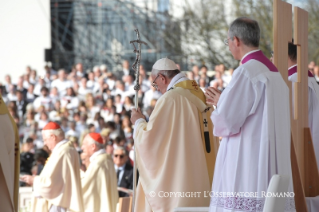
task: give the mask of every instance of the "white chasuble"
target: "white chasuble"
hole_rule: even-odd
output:
[[[214,124],[214,135],[224,137],[221,141],[216,161],[212,189],[210,207],[210,212],[251,211],[263,211],[265,196],[270,181],[273,175],[278,174],[290,177],[290,191],[292,191],[291,166],[290,155],[290,142],[291,142],[290,131],[289,90],[277,69],[261,51],[257,50],[249,53],[244,56],[242,60],[242,65],[235,70],[231,81],[221,95],[217,105],[217,109],[212,113],[211,117]],[[295,211],[294,201],[293,197],[287,199],[286,211]]]
[[[82,182],[83,198],[85,210],[87,212],[116,212],[116,206],[118,201],[117,179],[112,158],[111,156],[105,153],[97,155],[88,167],[81,180]]]
[[[81,186],[79,158],[78,153],[73,146],[71,142],[67,142],[63,144],[55,147],[50,156],[40,175],[41,176],[36,176],[33,183],[35,199],[33,199],[32,210],[34,212],[42,212],[49,211],[52,205],[57,206],[61,208],[67,209],[67,211],[82,212],[84,211],[82,190]]]

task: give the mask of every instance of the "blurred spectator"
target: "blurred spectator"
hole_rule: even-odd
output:
[[[143,103],[143,107],[146,108],[150,106],[152,100],[155,99],[159,99],[162,94],[158,91],[152,86],[151,85],[151,89],[146,92],[145,93]]]
[[[224,64],[220,64],[219,67],[219,71],[221,75],[221,79],[223,80],[223,87],[226,87],[229,83],[231,80],[231,75],[229,75],[225,74],[225,68]]]
[[[130,73],[130,69],[129,62],[126,60],[124,60],[122,64],[123,69],[121,70],[123,71],[120,71],[116,72],[116,75],[117,79],[122,80],[124,81],[123,77],[129,75]]]
[[[14,85],[12,83],[11,76],[10,75],[6,75],[5,78],[5,85],[6,93],[9,93],[10,89],[10,86]]]
[[[33,103],[37,96],[34,94],[34,86],[33,84],[29,84],[28,89],[26,95],[26,101],[29,103]]]
[[[315,62],[313,61],[311,61],[308,66],[308,68],[310,71],[314,71],[313,70],[315,66]]]
[[[66,90],[67,88],[72,86],[71,82],[68,79],[67,81],[66,73],[64,69],[60,69],[58,73],[58,79],[56,79],[51,83],[51,87],[56,87],[58,90],[60,98],[61,97],[62,97],[66,94]]]
[[[46,84],[43,78],[39,77],[41,78],[39,78],[37,83],[33,83],[31,84],[35,84],[34,90],[34,94],[38,96],[42,95],[41,94],[41,90],[44,86],[45,88],[46,86]],[[51,87],[47,87],[48,88],[49,88]]]
[[[87,122],[89,123],[93,123],[94,121],[95,114],[100,111],[100,107],[96,105],[95,106],[95,101],[94,97],[92,93],[90,93],[86,95],[85,104],[87,111],[88,115],[88,119]]]
[[[218,68],[218,71],[215,72],[215,79],[210,82],[210,87],[213,87],[221,91],[223,91],[227,84],[223,81],[222,75],[222,71],[219,70],[224,70],[223,69],[223,65],[221,68]]]
[[[80,78],[84,76],[83,66],[82,63],[78,63],[76,66],[76,75]]]
[[[9,85],[9,91],[8,89],[9,93],[7,95],[8,101],[16,101],[17,99],[16,93],[16,89],[14,85],[12,84]]]
[[[23,84],[24,80],[23,82],[23,76],[21,77],[19,77],[17,83],[16,87],[16,91],[18,91],[22,92],[23,97],[25,97],[27,92],[27,90],[28,89],[24,88]]]
[[[314,66],[313,73],[315,78],[318,83],[319,83],[319,66]]]
[[[115,97],[115,103],[116,111],[117,113],[121,113],[123,109],[122,96],[119,94],[118,93]]]
[[[24,74],[23,77],[23,87],[26,89],[28,89],[30,84],[31,84],[29,80],[29,76],[30,77],[28,74]]]
[[[36,70],[32,70],[30,74],[30,78],[29,79],[30,83],[34,84],[38,81],[37,72]]]
[[[112,140],[110,140],[106,143],[106,147],[105,150],[106,148],[106,153],[110,155],[114,155],[113,154],[114,149]]]
[[[82,150],[80,146],[79,145],[79,141],[78,143],[79,137],[73,136],[69,136],[68,140],[72,142],[74,146],[74,147],[80,155],[82,152]]]
[[[98,86],[99,88],[99,83],[98,85],[97,80],[95,77],[95,76],[94,72],[89,72],[88,75],[87,87],[92,93],[95,88],[96,90]]]
[[[60,124],[61,129],[65,132],[68,132],[69,131],[68,120],[66,117],[63,117],[61,120],[61,126]]]
[[[130,120],[130,116],[126,115],[125,115],[122,122],[122,129],[124,133],[126,139],[133,138],[133,131],[132,124]]]
[[[80,136],[79,132],[76,130],[76,123],[74,121],[70,121],[72,122],[69,122],[69,129],[66,133],[65,135],[67,140],[69,137],[74,137],[79,138]]]
[[[107,142],[109,142],[110,138],[109,140],[110,130],[111,129],[106,128],[103,128],[100,133],[103,140],[103,142],[106,146]]]
[[[132,98],[128,96],[126,96],[124,102],[124,104],[123,105],[126,111],[130,111],[133,107],[134,109],[134,106]]]
[[[128,154],[126,150],[122,147],[118,147],[114,149],[114,155],[113,159],[114,163],[114,167],[117,174],[118,186],[118,187],[122,187],[128,189],[133,189],[133,168],[128,161]],[[126,193],[119,191],[119,197],[127,197],[130,196]]]
[[[67,91],[65,96],[61,98],[61,107],[64,108],[70,109],[73,110],[77,108],[78,108],[79,104],[79,99],[76,95],[72,87],[68,87],[70,88],[67,88]]]
[[[50,111],[49,116],[50,120],[56,122],[60,122],[61,120],[62,113],[61,102],[58,100],[57,100],[54,105],[54,107],[52,111]]]
[[[88,127],[89,133],[96,132],[95,125],[93,124],[89,124]]]
[[[58,100],[60,100],[59,93],[58,94],[58,89],[56,87],[52,87],[54,88],[51,88],[50,97],[51,99],[53,104]]]
[[[22,118],[23,118],[24,115],[26,111],[27,102],[26,102],[24,97],[25,97],[22,91],[18,90],[17,93],[17,99],[16,103],[18,111],[19,117]]]
[[[49,92],[48,88],[44,87],[42,87],[41,90],[41,96],[38,97],[34,100],[33,105],[36,111],[40,106],[44,106],[44,108],[48,111],[52,109],[53,107],[52,101],[50,97],[49,96]]]
[[[200,75],[199,74],[199,67],[196,65],[194,65],[192,69],[193,77],[194,80],[199,84]]]
[[[49,122],[49,119],[48,114],[44,111],[42,111],[40,115],[40,120],[38,122],[38,127],[41,131]]]
[[[202,91],[205,92],[205,90],[207,86],[206,87],[207,83],[206,85],[206,79],[204,78],[200,78],[199,82],[199,86]]]
[[[20,157],[20,174],[23,175],[30,175],[32,174],[31,171],[34,160],[34,147],[33,140],[30,136],[29,138],[27,138],[25,143],[22,144],[21,152]]]
[[[40,174],[42,171],[45,164],[48,159],[49,155],[48,152],[43,149],[37,149],[35,152],[34,156],[35,164],[34,166],[36,167],[36,175],[40,175]]]

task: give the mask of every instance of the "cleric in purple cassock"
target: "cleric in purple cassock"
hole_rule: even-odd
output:
[[[233,21],[228,32],[228,37],[225,42],[235,59],[241,61],[241,65],[235,70],[231,81],[222,94],[213,88],[206,89],[207,103],[217,106],[216,110],[212,113],[211,118],[214,124],[214,135],[222,137],[216,161],[211,195],[210,212],[251,211],[263,211],[267,189],[272,176],[276,174],[288,176],[290,180],[290,191],[292,191],[292,186],[290,154],[290,124],[289,89],[277,69],[259,49],[260,31],[258,23],[250,18],[242,17]],[[295,211],[294,198],[287,198],[286,211]]]
[[[311,133],[313,143],[316,157],[317,165],[319,169],[319,86],[316,81],[314,76],[313,75],[309,70],[308,73],[308,122]],[[292,90],[294,93],[294,82],[297,82],[297,46],[292,43],[289,43],[288,46],[288,80],[292,82]],[[294,95],[292,95],[292,102],[294,102]]]

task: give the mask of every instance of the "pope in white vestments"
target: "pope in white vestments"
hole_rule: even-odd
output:
[[[34,197],[32,203],[32,207],[31,211],[36,212],[64,212],[68,211],[77,212],[84,212],[82,190],[81,185],[80,170],[79,157],[78,153],[71,142],[64,139],[64,133],[60,126],[54,122],[50,122],[42,129],[42,134],[44,142],[52,152],[40,175],[38,176],[28,176],[28,175],[21,177],[22,180],[31,185],[33,184],[33,193]]]
[[[248,18],[237,18],[231,25],[225,43],[229,48],[235,59],[241,60],[241,64],[235,71],[229,84],[221,94],[213,88],[209,88],[206,92],[208,103],[217,105],[217,109],[212,113],[211,118],[214,124],[214,135],[223,137],[221,142],[216,160],[212,189],[210,207],[210,212],[251,211],[263,211],[265,196],[270,181],[273,175],[277,174],[290,177],[290,182],[292,186],[290,154],[290,124],[289,101],[289,90],[277,69],[259,49],[260,30],[257,22]],[[293,196],[287,199],[285,211],[295,211],[294,200]]]
[[[5,103],[2,98],[1,93],[0,95],[0,152],[0,211],[11,212],[19,210],[18,206],[19,184],[20,161],[19,142],[19,137],[17,128],[15,123],[7,108]]]
[[[308,73],[308,119],[309,127],[311,132],[314,149],[316,157],[316,161],[319,170],[319,86],[316,81],[313,75],[309,70]],[[288,73],[288,80],[292,82],[297,82],[297,46],[289,42],[288,47],[288,68],[289,66]],[[292,87],[294,87],[294,83],[292,83]],[[294,97],[294,95],[291,96]]]
[[[208,207],[209,203],[209,196],[207,193],[210,189],[210,185],[213,174],[216,147],[214,143],[212,133],[208,131],[212,125],[206,113],[210,114],[211,110],[205,103],[205,96],[195,81],[189,80],[177,68],[175,63],[167,58],[159,59],[154,65],[152,72],[153,84],[163,95],[159,98],[147,124],[140,111],[133,109],[131,118],[132,122],[135,126],[134,134],[137,165],[139,172],[139,180],[137,190],[135,209],[136,212],[154,211],[155,212],[168,212],[172,211],[177,207]]]
[[[86,212],[116,212],[116,208],[118,201],[117,180],[113,162],[111,156],[106,153],[103,147],[103,140],[99,133],[89,133],[83,141],[82,149],[85,154],[89,157],[90,163],[81,179],[82,183],[84,206]]]

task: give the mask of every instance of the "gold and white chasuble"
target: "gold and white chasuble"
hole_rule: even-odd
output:
[[[112,158],[109,154],[104,153],[96,156],[93,161],[89,165],[87,170],[84,174],[82,180],[83,197],[85,210],[87,212],[116,212],[116,208],[118,201],[117,179]]]
[[[9,212],[18,211],[19,180],[20,166],[19,138],[18,131],[15,123],[7,108],[5,103],[2,98],[0,93],[0,135],[1,139],[0,144],[0,207],[0,211],[4,211]]]
[[[80,170],[80,166],[78,153],[73,146],[71,141],[55,147],[50,157],[43,169],[40,175],[35,177],[33,185],[35,198],[34,196],[32,203],[32,212],[42,212],[49,211],[52,205],[67,209],[67,211],[78,212],[82,212],[84,211],[82,190],[81,185]]]
[[[168,91],[162,96],[158,100],[148,123],[144,121],[137,124],[134,135],[136,150],[136,154],[137,164],[140,176],[137,189],[135,211],[141,212],[145,211],[164,212],[172,211],[177,207],[208,207],[210,199],[208,194],[212,180],[217,149],[217,144],[213,142],[212,123],[209,118],[212,110],[205,105],[205,96],[195,81],[185,80],[174,85],[174,88]],[[205,136],[209,139],[205,141]]]

